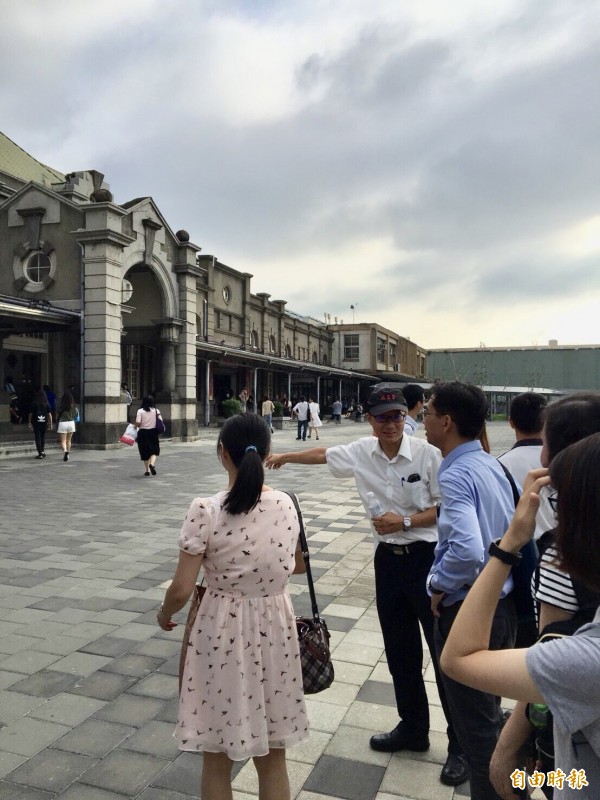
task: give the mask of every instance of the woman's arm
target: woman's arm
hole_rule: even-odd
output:
[[[194,590],[198,574],[203,561],[204,555],[193,555],[180,551],[178,563],[174,577],[165,594],[165,598],[157,614],[157,620],[160,627],[166,631],[172,630],[177,624],[171,621],[171,617],[183,608]]]
[[[515,769],[524,769],[526,758],[522,755],[521,750],[528,740],[533,729],[526,716],[526,703],[518,702],[502,729],[495,749],[490,762],[490,781],[493,787],[503,800],[515,800],[514,786],[511,779],[511,775]]]
[[[302,574],[306,573],[306,566],[303,555],[301,546],[300,541],[298,541],[295,552],[295,563],[294,567],[293,574]]]
[[[450,632],[441,657],[441,666],[444,672],[454,679],[479,690],[524,701],[544,701],[530,676],[526,664],[526,649],[489,651],[489,639],[494,615],[500,594],[511,567],[496,557],[491,557],[465,599]],[[530,474],[533,484],[529,481],[516,509],[512,522],[500,543],[500,549],[515,555],[531,537],[535,528],[535,517],[539,503],[539,490],[549,483],[546,470],[535,470]]]

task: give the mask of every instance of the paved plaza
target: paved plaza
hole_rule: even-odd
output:
[[[216,434],[193,443],[163,442],[157,477],[146,478],[135,447],[102,452],[74,450],[67,464],[56,451],[40,462],[30,457],[0,460],[0,493],[3,511],[0,523],[0,800],[191,800],[198,797],[201,755],[179,752],[172,736],[177,708],[177,671],[183,625],[168,635],[159,629],[154,616],[177,561],[177,536],[192,497],[216,493],[227,484],[215,452]],[[298,493],[305,515],[320,609],[330,628],[336,679],[331,689],[307,699],[311,729],[310,742],[287,751],[292,795],[299,800],[408,800],[450,800],[468,796],[468,784],[453,790],[438,782],[446,752],[445,725],[430,664],[424,665],[432,708],[431,748],[427,753],[383,754],[369,749],[369,736],[395,727],[398,719],[374,603],[373,552],[368,524],[352,480],[335,480],[326,467],[287,466],[266,476],[270,485]],[[370,433],[369,425],[346,421],[340,426],[325,424],[319,445],[341,444]],[[252,763],[238,763],[233,786],[236,800],[256,800],[257,786]],[[514,439],[507,424],[493,423],[488,430],[495,455],[508,450]],[[293,576],[291,586],[296,614],[311,612],[305,576]],[[295,440],[295,429],[274,434],[273,452],[312,446]]]

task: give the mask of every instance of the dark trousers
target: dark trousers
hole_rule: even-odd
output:
[[[35,441],[37,451],[40,455],[45,449],[45,437],[47,424],[45,421],[40,423],[36,422],[33,422],[32,425]]]
[[[298,429],[297,438],[305,440],[307,433],[308,419],[302,421],[298,419]]]
[[[377,548],[374,561],[377,609],[383,636],[388,665],[393,681],[398,712],[404,724],[417,735],[428,735],[430,724],[429,706],[423,676],[423,649],[419,624],[422,629],[431,654],[441,703],[448,725],[448,753],[458,754],[462,752],[453,728],[444,688],[439,670],[434,641],[434,619],[426,586],[426,580],[433,561],[435,543],[425,543],[405,554],[396,554],[391,546],[380,543]]]
[[[443,680],[455,730],[470,767],[471,800],[501,800],[492,787],[489,778],[489,764],[499,735],[502,717],[499,697],[470,688],[443,675]],[[513,647],[516,634],[516,614],[513,601],[511,597],[499,601],[494,617],[490,639],[490,650],[504,649]],[[436,619],[435,632],[435,645],[439,657],[456,616],[461,606],[460,602],[448,607],[440,607],[440,617]]]

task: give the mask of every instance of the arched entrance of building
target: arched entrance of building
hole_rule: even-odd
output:
[[[165,389],[161,332],[161,325],[167,315],[166,303],[160,282],[153,270],[147,264],[139,263],[129,269],[124,278],[129,282],[122,306],[122,382],[127,384],[134,399],[139,400],[146,395],[155,395]]]

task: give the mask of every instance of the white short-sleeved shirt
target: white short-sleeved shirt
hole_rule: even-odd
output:
[[[381,448],[378,439],[373,436],[361,438],[349,444],[326,448],[326,463],[334,476],[341,478],[354,477],[360,498],[368,514],[367,492],[373,492],[383,505],[385,511],[391,511],[402,516],[408,516],[436,505],[440,499],[437,474],[442,458],[439,450],[422,439],[403,435],[398,455],[390,461]],[[417,541],[437,542],[437,526],[433,525],[381,536],[372,528],[375,543],[384,542],[398,544],[406,544]],[[418,479],[408,480],[411,476],[418,476]]]
[[[512,449],[497,458],[511,474],[521,489],[523,485],[528,472],[541,467],[540,457],[542,446],[537,444],[521,445],[517,444]],[[536,541],[547,531],[555,527],[556,522],[554,513],[547,498],[554,491],[544,487],[540,493],[540,505],[536,517],[536,526],[534,537]]]

